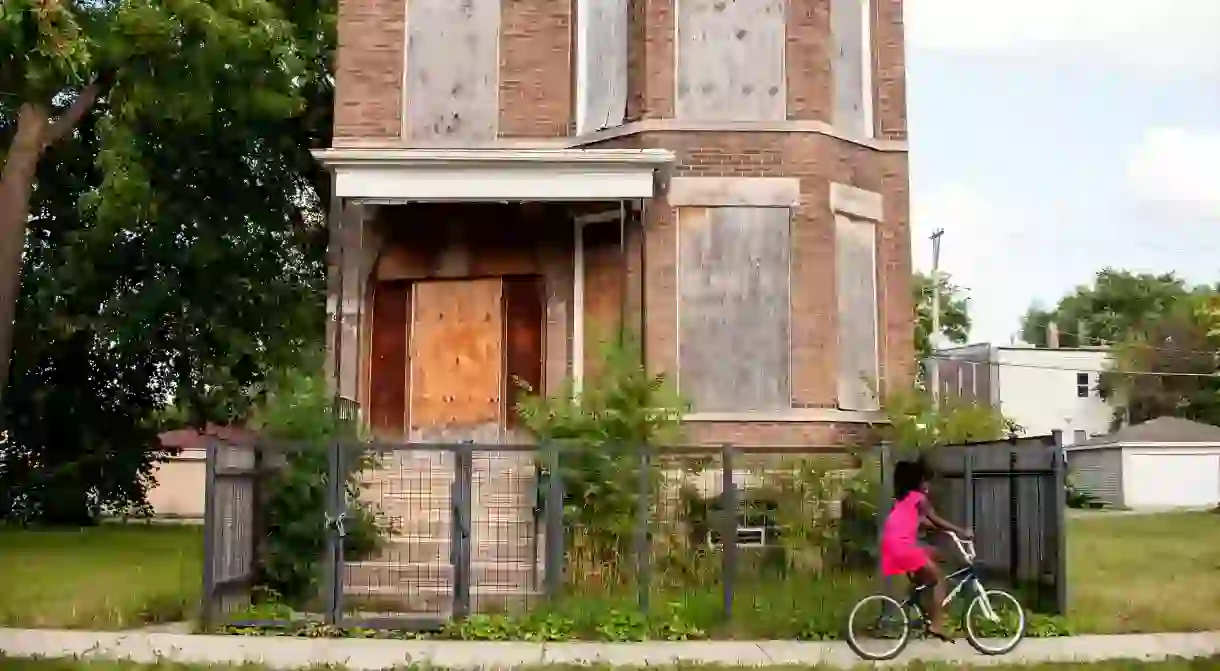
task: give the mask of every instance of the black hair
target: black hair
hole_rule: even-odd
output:
[[[900,501],[913,491],[918,491],[927,482],[931,480],[932,474],[930,469],[922,457],[913,461],[900,461],[895,464],[893,481],[894,485],[894,497],[896,501]]]

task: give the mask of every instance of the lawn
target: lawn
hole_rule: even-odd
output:
[[[1125,660],[1091,663],[1062,663],[1009,666],[964,667],[959,664],[913,662],[909,665],[888,667],[901,671],[957,671],[961,669],[986,668],[995,671],[1212,671],[1220,666],[1220,656],[1206,659],[1184,660],[1169,660],[1156,662],[1130,661]],[[0,657],[0,671],[267,671],[266,667],[253,665],[233,666],[208,666],[177,664],[165,661],[149,666],[129,662],[95,661],[84,662],[73,659],[21,659]],[[744,667],[703,666],[684,664],[675,666],[651,667],[661,671],[689,671],[702,668],[711,671],[745,671]],[[548,665],[536,667],[526,667],[526,671],[575,671],[610,670],[610,666],[582,666]],[[752,667],[754,671],[829,671],[833,667],[778,666],[774,667]],[[861,665],[860,670],[874,667]]]
[[[1069,520],[1068,554],[1070,619],[1076,631],[1083,633],[1117,633],[1220,630],[1220,515],[1206,512],[1147,515],[1098,515]]]
[[[106,525],[82,530],[21,530],[0,528],[0,561],[5,589],[0,591],[0,626],[86,628],[111,630],[193,618],[201,587],[202,527],[174,525]]]

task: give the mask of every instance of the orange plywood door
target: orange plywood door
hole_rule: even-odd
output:
[[[410,354],[410,440],[440,443],[472,439],[477,442],[497,442],[503,428],[503,323],[502,314],[503,282],[499,279],[418,282],[415,286]]]

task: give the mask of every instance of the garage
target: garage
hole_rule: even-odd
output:
[[[1147,510],[1214,507],[1220,503],[1220,427],[1177,418],[1162,417],[1066,448],[1070,476],[1075,486],[1113,507]]]

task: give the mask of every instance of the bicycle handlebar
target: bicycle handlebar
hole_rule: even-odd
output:
[[[959,535],[952,531],[944,531],[951,538],[964,559],[968,562],[972,562],[975,557],[975,550],[973,540],[961,538]]]

